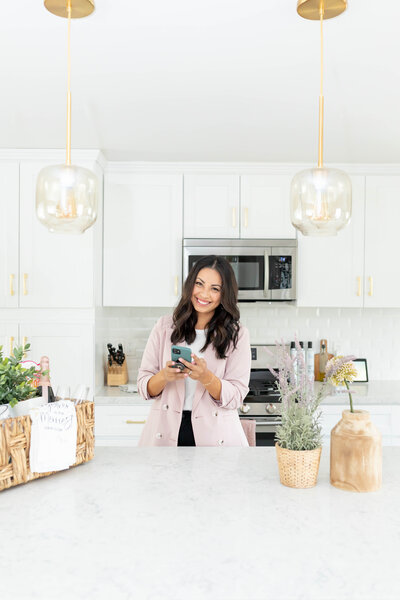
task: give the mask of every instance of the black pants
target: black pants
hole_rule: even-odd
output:
[[[191,411],[186,411],[184,410],[182,414],[182,419],[178,437],[178,446],[196,446],[195,442],[191,420]]]

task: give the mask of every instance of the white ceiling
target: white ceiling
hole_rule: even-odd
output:
[[[317,155],[317,133],[319,78],[319,23],[301,19],[296,13],[296,0],[95,0],[96,9],[92,16],[72,22],[72,148],[101,148],[110,160],[315,162]],[[400,0],[349,0],[349,9],[338,18],[325,22],[325,161],[330,162],[400,162],[400,37],[398,33],[400,18]],[[66,21],[45,11],[42,0],[2,1],[0,27],[0,148],[63,148],[65,143],[66,79]]]

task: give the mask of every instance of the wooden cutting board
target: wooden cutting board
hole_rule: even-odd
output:
[[[315,381],[323,381],[324,377],[324,374],[321,378],[319,371],[319,364],[320,356],[317,352],[314,356],[314,373]],[[333,354],[328,353],[328,359],[329,359],[333,358]]]

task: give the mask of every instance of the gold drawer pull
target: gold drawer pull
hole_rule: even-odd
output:
[[[373,277],[371,276],[367,279],[369,279],[369,290],[368,294],[369,296],[373,296]]]
[[[146,420],[135,421],[133,420],[126,420],[126,423],[129,424],[145,424],[146,422]]]
[[[14,291],[14,279],[15,275],[14,274],[10,274],[9,279],[10,292],[10,296],[14,296],[15,292]]]
[[[357,296],[361,296],[361,278],[359,275],[357,278],[357,286],[358,284],[357,291]]]
[[[14,337],[12,336],[10,336],[9,341],[9,353],[10,357],[13,356],[14,342]]]
[[[24,349],[26,344],[27,344],[28,338],[25,336],[24,336],[22,341],[22,345]],[[25,359],[27,355],[26,351],[23,355],[23,356]]]
[[[27,285],[27,281],[28,275],[29,274],[25,273],[23,275],[23,295],[28,295]]]

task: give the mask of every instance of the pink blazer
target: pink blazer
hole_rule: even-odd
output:
[[[196,446],[249,446],[237,411],[248,391],[251,362],[251,354],[248,330],[241,325],[236,349],[229,348],[226,359],[218,358],[212,346],[208,347],[204,354],[208,369],[220,379],[222,384],[220,401],[214,400],[203,385],[198,381],[193,401],[192,414],[192,423]],[[144,399],[153,401],[149,417],[146,423],[139,442],[139,446],[176,446],[181,422],[185,391],[184,380],[168,383],[160,395],[151,399],[146,387],[150,378],[164,367],[167,361],[171,360],[171,350],[172,316],[165,316],[160,318],[150,334],[143,356],[138,375],[138,392]],[[181,345],[187,345],[184,341]]]

